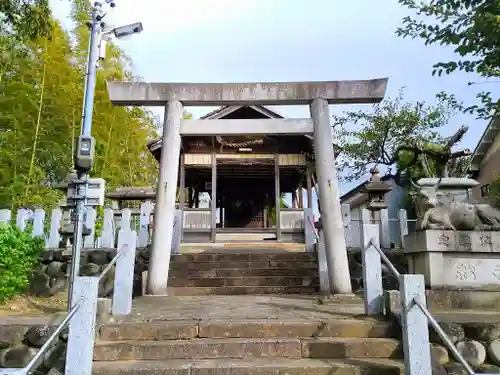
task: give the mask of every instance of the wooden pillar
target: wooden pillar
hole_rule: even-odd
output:
[[[292,208],[297,208],[297,191],[293,191],[292,194]]]
[[[281,197],[280,190],[280,176],[279,159],[279,155],[276,155],[275,158],[275,210],[276,220],[275,218],[276,226],[276,240],[279,241],[281,240],[281,236],[280,215]]]
[[[312,208],[313,206],[312,193],[312,173],[313,169],[312,165],[308,165],[307,170],[306,182],[307,194],[307,198],[308,208]]]
[[[188,206],[189,208],[193,208],[194,202],[194,196],[193,198],[194,193],[193,189],[190,185],[188,188]]]
[[[146,294],[157,295],[167,295],[167,289],[169,268],[173,236],[173,227],[176,208],[176,198],[180,156],[181,146],[181,141],[180,128],[183,117],[183,106],[181,102],[173,100],[166,103],[162,139],[160,168],[156,196],[154,226]]]
[[[217,173],[216,154],[212,152],[212,183],[211,206],[211,242],[215,244],[216,238],[216,225],[217,203]]]
[[[298,206],[301,210],[302,209],[304,208],[303,203],[303,186],[302,181],[300,181],[298,189]]]

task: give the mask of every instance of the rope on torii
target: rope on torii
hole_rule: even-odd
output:
[[[216,136],[216,138],[217,142],[223,146],[234,148],[242,148],[247,147],[253,145],[261,145],[264,143],[264,139],[261,138],[257,139],[250,139],[245,141],[235,142],[227,141],[222,138],[222,136]]]

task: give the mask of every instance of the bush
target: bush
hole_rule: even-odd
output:
[[[24,291],[28,284],[30,275],[34,267],[37,263],[40,252],[44,249],[44,239],[41,237],[32,238],[31,231],[23,232],[13,225],[2,225],[0,228],[0,303],[7,299]]]

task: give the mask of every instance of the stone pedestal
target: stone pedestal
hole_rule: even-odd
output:
[[[424,275],[427,288],[434,289],[463,290],[492,291],[500,291],[500,232],[490,231],[462,231],[440,230],[427,230],[413,233],[404,237],[404,250],[408,257],[409,271],[411,273]]]

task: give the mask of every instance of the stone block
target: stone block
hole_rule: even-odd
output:
[[[409,234],[404,237],[404,253],[427,252],[453,252],[466,253],[470,252],[477,253],[500,253],[500,232],[496,231],[463,231],[441,230],[427,230],[423,231],[419,231]]]
[[[219,320],[202,320],[199,324],[199,337],[206,338],[248,338],[252,337],[256,338],[281,337],[382,337],[391,336],[393,331],[393,327],[391,323],[384,321],[378,321],[372,320],[368,321],[347,319],[317,322],[308,320],[295,320],[297,321],[264,319],[265,320],[239,320],[235,321]]]
[[[398,340],[379,338],[338,338],[324,337],[326,338],[304,339],[302,347],[302,357],[307,358],[402,358],[402,348]]]
[[[124,373],[131,374],[154,375],[332,375],[358,375],[362,374],[379,375],[402,375],[404,372],[402,362],[387,360],[376,360],[358,359],[355,363],[339,360],[313,359],[304,359],[256,358],[249,360],[231,359],[185,360],[151,361],[95,362],[93,368],[93,375],[120,375]]]
[[[104,325],[100,331],[100,338],[105,341],[134,340],[184,340],[196,338],[198,335],[198,321],[193,320],[191,321],[169,321],[168,323],[162,322],[147,322],[141,323],[137,322],[127,322]]]
[[[407,253],[410,273],[424,275],[426,286],[432,289],[468,289],[488,291],[500,290],[500,232],[427,230],[413,233],[405,237],[405,253]]]
[[[97,343],[94,352],[94,361],[137,360],[181,359],[238,358],[261,357],[301,358],[301,342],[297,339],[199,339],[194,340],[146,341],[130,341]]]
[[[435,289],[426,291],[427,304],[430,309],[471,309],[494,310],[500,309],[500,291],[457,290]],[[387,315],[390,316],[400,311],[400,296],[399,291],[393,290],[391,291],[384,291],[385,303],[385,310]]]

